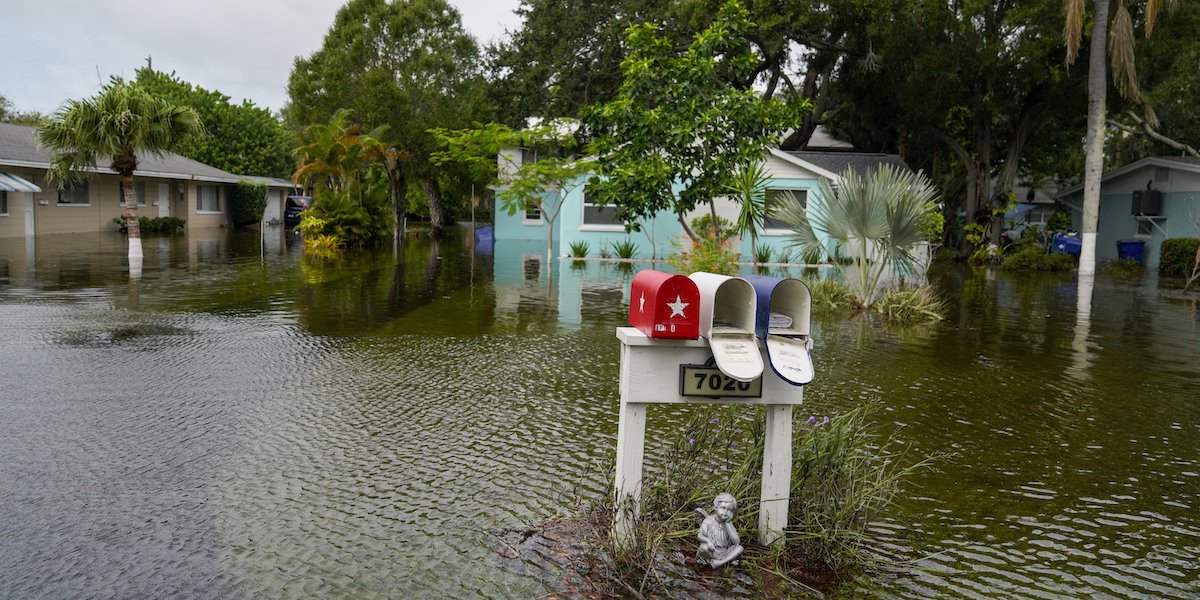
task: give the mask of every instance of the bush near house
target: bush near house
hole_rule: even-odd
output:
[[[1192,272],[1196,263],[1197,253],[1200,249],[1200,238],[1171,238],[1163,241],[1160,252],[1159,275],[1165,277],[1187,278]]]
[[[1076,267],[1074,259],[1070,254],[1062,253],[1047,254],[1044,249],[1036,245],[1027,245],[1006,257],[1001,264],[1001,270],[1018,272],[1055,271],[1072,271]]]
[[[182,232],[186,223],[184,219],[173,217],[140,217],[138,218],[140,232],[146,234],[165,234],[169,235]],[[127,233],[128,229],[124,217],[116,217],[112,221],[118,225],[118,230],[122,233]]]
[[[240,180],[234,187],[230,199],[230,217],[233,227],[243,227],[261,222],[267,201],[267,185],[244,180]]]

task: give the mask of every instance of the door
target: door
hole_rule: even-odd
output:
[[[171,201],[170,194],[170,183],[158,183],[158,217],[170,217],[170,205]]]

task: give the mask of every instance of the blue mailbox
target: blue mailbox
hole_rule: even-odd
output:
[[[798,279],[749,275],[744,277],[754,288],[757,298],[755,333],[766,345],[769,362],[773,371],[782,379],[794,385],[804,385],[811,382],[815,375],[811,357],[812,340],[810,336],[811,297],[807,286]]]

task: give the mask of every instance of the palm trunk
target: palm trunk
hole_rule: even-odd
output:
[[[125,209],[124,214],[128,235],[128,256],[130,268],[130,278],[137,278],[141,276],[143,256],[140,234],[140,227],[136,196],[133,189],[133,179],[131,173],[124,173],[119,176]]]
[[[1094,277],[1096,263],[1095,250],[1098,225],[1098,213],[1100,194],[1100,183],[1103,166],[1104,134],[1107,75],[1105,60],[1109,15],[1109,0],[1094,0],[1094,14],[1088,68],[1088,111],[1085,150],[1085,165],[1079,277]]]
[[[445,220],[445,216],[443,207],[437,182],[431,177],[426,177],[421,179],[421,186],[424,191],[427,198],[430,217],[431,231],[432,237],[439,237],[444,233]]]

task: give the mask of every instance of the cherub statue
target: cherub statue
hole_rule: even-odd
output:
[[[732,523],[732,518],[738,502],[731,494],[721,493],[713,500],[714,514],[710,515],[698,507],[697,512],[704,517],[697,534],[700,544],[695,558],[699,565],[706,565],[714,569],[722,567],[738,558],[744,550],[740,543],[740,537]]]

